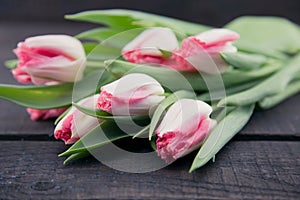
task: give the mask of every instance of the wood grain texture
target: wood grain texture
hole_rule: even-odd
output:
[[[147,198],[156,199],[224,199],[297,199],[300,195],[300,159],[299,155],[300,143],[296,142],[231,142],[217,155],[215,163],[210,163],[205,167],[190,174],[187,171],[193,156],[186,157],[163,169],[153,172],[142,174],[131,174],[113,170],[93,159],[87,159],[79,161],[67,166],[62,165],[63,158],[57,158],[57,154],[66,148],[61,142],[1,141],[0,168],[0,199],[23,199],[27,198],[42,199],[73,199],[77,198],[90,199],[114,199],[118,198],[125,199],[143,199]]]

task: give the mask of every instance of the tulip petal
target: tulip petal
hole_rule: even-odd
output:
[[[212,29],[207,31],[206,31],[199,34],[195,36],[197,39],[203,43],[204,43],[204,47],[216,46],[223,45],[228,42],[231,42],[236,40],[239,39],[239,34],[233,31],[226,29]]]
[[[178,47],[178,42],[174,33],[170,29],[158,27],[158,28],[147,29],[139,35],[132,41],[125,46],[122,50],[122,54],[124,58],[130,62],[139,63],[161,63],[163,60],[163,56],[159,48],[168,51],[172,51]]]

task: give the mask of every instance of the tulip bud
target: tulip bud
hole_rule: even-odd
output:
[[[82,44],[75,38],[65,35],[45,35],[43,36],[39,36],[27,38],[24,42],[20,42],[14,52],[18,57],[18,65],[12,72],[16,80],[22,83],[32,82],[37,85],[48,84],[54,84],[66,82],[74,82],[82,78],[86,62],[85,53]]]
[[[177,63],[171,67],[180,70],[198,70],[205,73],[211,74],[215,74],[223,72],[227,69],[227,65],[220,55],[221,52],[236,52],[237,48],[230,43],[239,38],[239,34],[230,30],[224,29],[211,29],[213,30],[206,31],[194,36],[189,37],[183,40],[182,45],[180,49],[174,51],[174,56]]]
[[[166,97],[160,95],[164,94],[164,90],[160,84],[156,80],[149,76],[144,74],[134,73],[136,74],[129,74],[124,76],[118,80],[115,81],[102,87],[101,86],[101,91],[100,96],[98,100],[97,108],[108,112],[114,115],[143,115],[148,114],[151,108],[155,106]]]
[[[54,136],[56,139],[60,139],[64,141],[66,145],[67,144],[71,144],[75,142],[85,135],[102,122],[98,119],[94,117],[85,114],[78,110],[74,107],[72,107],[68,113],[62,118],[56,127],[54,131]],[[82,106],[87,108],[94,109],[96,108],[97,100],[99,97],[99,95],[94,95],[89,97],[88,97],[78,102],[78,105]]]
[[[199,147],[216,123],[215,120],[209,118],[210,113],[211,115],[212,110],[211,106],[202,101],[189,99],[181,99],[174,103],[169,109],[155,132],[158,137],[156,144],[158,155],[167,162],[170,163],[179,158],[189,153]]]
[[[29,113],[31,120],[35,120],[34,121],[41,119],[44,120],[60,116],[63,112],[65,112],[67,108],[61,108],[45,110],[34,109],[32,108],[27,108],[27,112]]]
[[[137,63],[148,63],[163,64],[166,59],[164,57],[160,50],[160,49],[171,52],[178,47],[178,42],[174,33],[170,29],[166,28],[160,28],[156,28],[148,29],[143,32],[139,35],[122,49],[122,54],[125,59],[130,62]]]

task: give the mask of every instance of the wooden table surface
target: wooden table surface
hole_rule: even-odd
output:
[[[67,148],[61,141],[57,141],[48,136],[54,129],[53,121],[44,121],[34,122],[30,120],[24,108],[0,99],[0,199],[75,199],[79,198],[88,199],[185,199],[300,199],[300,141],[300,93],[274,108],[266,111],[256,111],[247,126],[217,154],[215,163],[211,162],[204,167],[192,173],[187,173],[193,158],[192,155],[182,159],[163,169],[157,171],[141,174],[134,174],[117,171],[106,166],[94,159],[85,159],[66,166],[62,165],[64,159],[56,156]],[[24,23],[16,24],[0,23],[0,61],[2,66],[4,60],[15,57],[10,51],[15,47],[16,43],[31,35],[51,33],[59,33],[76,34],[89,27],[81,24],[71,23],[62,24],[54,23]],[[0,83],[15,83],[9,70],[1,66],[0,71]]]

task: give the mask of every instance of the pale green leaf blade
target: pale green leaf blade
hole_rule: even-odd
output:
[[[172,29],[178,33],[183,33],[189,35],[194,35],[206,30],[210,29],[211,27],[176,19],[143,12],[131,10],[119,9],[113,9],[109,10],[87,11],[72,15],[67,15],[66,19],[87,21],[97,23],[105,24],[118,29],[128,30],[129,29],[141,27],[152,27],[156,26],[167,27]]]
[[[264,53],[264,51],[270,50],[277,54],[281,54],[281,52],[296,53],[300,51],[300,35],[299,26],[286,19],[277,17],[265,17],[249,16],[246,16],[235,19],[227,25],[225,27],[239,33],[241,37],[238,41],[235,42],[235,46],[244,48],[247,46],[251,46],[256,49],[256,53]],[[262,52],[258,52],[259,48]]]
[[[203,144],[195,158],[191,167],[189,171],[191,172],[198,168],[202,167],[204,165],[217,154],[228,141],[236,134],[241,130],[248,121],[253,113],[254,105],[244,107],[238,107],[227,115],[224,119],[219,122],[209,135]]]
[[[228,96],[220,101],[218,105],[221,106],[225,105],[238,106],[242,106],[252,104],[257,102],[268,96],[274,95],[283,91],[284,91],[288,84],[300,70],[300,54],[299,54],[283,67],[277,72],[273,75],[263,81],[259,84],[245,91]]]
[[[16,68],[18,64],[18,60],[16,59],[12,59],[14,60],[9,60],[5,61],[5,65],[7,68],[12,69]]]
[[[280,103],[286,99],[300,92],[300,80],[296,81],[294,81],[289,84],[284,91],[275,95],[267,97],[263,99],[259,102],[259,107],[263,109],[268,109],[273,107]]]
[[[94,129],[75,143],[66,151],[60,154],[59,156],[68,156],[77,153],[95,149],[100,147],[113,141],[128,137],[131,137],[131,135],[124,132],[119,128],[117,124],[112,121],[106,121],[99,125]]]
[[[87,151],[83,151],[81,152],[75,153],[69,156],[63,163],[65,165],[66,165],[73,161],[84,158],[89,156],[91,154]]]
[[[209,90],[218,90],[223,89],[223,85],[219,83],[220,79],[219,75],[198,74],[198,72],[176,71],[176,70],[165,68],[153,66],[136,64],[123,61],[119,60],[113,60],[111,61],[106,61],[107,69],[109,71],[116,77],[120,77],[128,73],[143,73],[153,77],[164,86],[173,86],[171,87],[174,91],[179,90],[184,90],[207,91],[208,89],[205,80],[210,80]],[[240,85],[240,84],[250,82],[264,78],[271,75],[275,72],[281,67],[281,63],[272,63],[272,65],[267,65],[256,70],[229,70],[222,74],[221,75],[221,80],[223,81],[225,88]]]
[[[110,28],[104,27],[100,27],[102,28],[97,28],[89,30],[88,30],[77,35],[76,34],[76,38],[81,39],[85,39],[99,41],[103,41],[116,34],[120,32],[121,31]]]
[[[267,60],[265,56],[257,54],[249,54],[238,52],[236,53],[221,53],[222,58],[229,64],[237,68],[246,69],[250,69],[255,70],[255,69],[260,67],[265,64]]]
[[[99,72],[88,75],[84,79],[75,84],[76,93],[74,94],[73,88],[73,84],[63,84],[47,86],[24,86],[8,85],[0,84],[0,98],[8,100],[22,106],[27,107],[39,109],[48,109],[69,106],[73,101],[77,101],[83,98],[93,94],[96,92],[97,88],[92,88],[88,86],[93,85],[99,82],[100,74],[105,72],[99,70]],[[104,80],[106,80],[108,76],[102,76],[103,77],[98,85],[98,88],[105,83]]]

